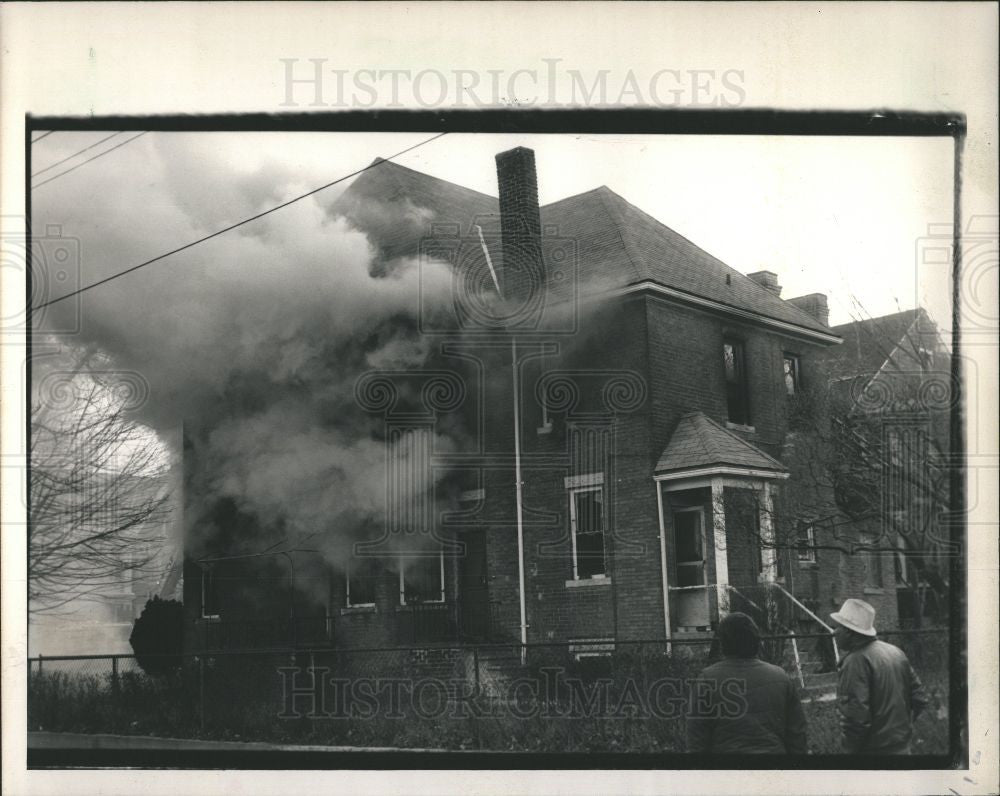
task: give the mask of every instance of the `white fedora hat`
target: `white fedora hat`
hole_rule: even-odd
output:
[[[877,635],[874,627],[875,609],[865,601],[852,598],[845,600],[839,612],[830,613],[831,619],[850,630],[863,635],[873,637]]]

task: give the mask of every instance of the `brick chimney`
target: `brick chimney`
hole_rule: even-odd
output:
[[[821,293],[814,293],[787,299],[788,303],[794,305],[808,314],[825,326],[829,326],[829,311],[826,294]]]
[[[534,151],[528,148],[518,147],[496,155],[503,263],[498,275],[505,299],[532,304],[531,298],[539,299],[544,281],[544,271],[540,240],[541,228]]]
[[[777,274],[766,269],[746,275],[752,280],[762,287],[773,293],[776,296],[780,296],[782,288],[778,283]]]

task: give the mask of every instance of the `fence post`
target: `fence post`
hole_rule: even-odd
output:
[[[205,730],[205,696],[204,657],[200,655],[198,659],[199,681],[199,719],[201,732]]]
[[[309,661],[310,679],[312,684],[313,696],[312,705],[316,706],[320,705],[320,691],[319,684],[317,681],[315,663],[315,656],[314,652],[310,651],[309,656]],[[308,717],[312,719],[313,715]]]
[[[118,656],[111,656],[112,670],[112,689],[116,694],[119,688],[118,673]]]
[[[797,641],[793,630],[791,633],[791,638],[794,656],[795,665],[800,685],[804,689],[805,685],[797,643]]]

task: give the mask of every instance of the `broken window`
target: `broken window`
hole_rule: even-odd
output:
[[[732,339],[726,339],[723,346],[727,402],[728,420],[732,423],[740,425],[750,425],[749,407],[744,348],[742,341]]]
[[[370,556],[355,556],[349,561],[346,582],[346,603],[348,607],[374,606],[376,602],[376,586],[380,571],[375,558]]]
[[[202,618],[209,619],[214,619],[219,617],[219,593],[217,572],[214,567],[208,566],[204,566],[201,572],[201,590]]]
[[[570,514],[573,556],[573,574],[575,579],[604,578],[607,574],[607,565],[605,551],[605,523],[603,487],[596,486],[571,490],[570,495]]]
[[[442,547],[436,554],[430,551],[425,555],[411,555],[401,558],[400,586],[401,594],[401,604],[406,605],[420,603],[445,602],[444,556]]]
[[[787,395],[797,395],[801,388],[800,375],[800,365],[798,356],[791,354],[785,353],[783,357],[783,370],[785,387]]]

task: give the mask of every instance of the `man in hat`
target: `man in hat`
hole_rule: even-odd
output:
[[[830,615],[836,624],[835,635],[842,657],[839,664],[838,705],[841,717],[842,747],[847,753],[909,754],[913,722],[927,704],[927,698],[922,685],[904,652],[895,646],[877,639],[874,625],[875,609],[867,602],[856,599],[847,599],[839,611]]]
[[[806,722],[796,687],[783,669],[757,659],[761,633],[752,618],[740,612],[732,612],[720,621],[717,634],[723,659],[703,670],[698,681],[694,683],[687,723],[689,751],[738,754],[806,754]]]

